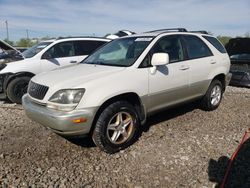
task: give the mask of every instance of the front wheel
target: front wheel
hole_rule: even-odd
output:
[[[93,133],[92,138],[94,142],[97,146],[103,150],[108,153],[114,153],[120,150],[124,149],[133,143],[136,139],[138,135],[139,124],[139,119],[136,111],[133,105],[125,101],[119,101],[111,104],[103,110],[98,119]]]
[[[207,111],[211,111],[217,109],[220,104],[223,95],[223,91],[221,82],[218,80],[213,80],[210,85],[205,95],[202,99],[201,104],[202,109],[206,110]]]
[[[22,102],[22,96],[26,93],[27,93],[28,84],[31,78],[29,77],[18,77],[16,78],[10,82],[8,86],[7,87],[7,91],[6,89],[8,99],[12,102],[14,103],[21,104]]]

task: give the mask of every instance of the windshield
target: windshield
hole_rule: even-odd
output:
[[[128,38],[118,39],[111,42],[106,45],[98,50],[83,61],[83,63],[92,64],[97,64],[113,66],[118,66],[127,67],[132,65],[145,49],[149,44],[152,39],[151,37],[130,37]]]
[[[30,58],[34,56],[47,46],[53,42],[42,42],[38,44],[33,46],[30,48],[26,50],[22,53],[25,58]]]

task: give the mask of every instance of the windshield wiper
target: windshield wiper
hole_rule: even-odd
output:
[[[101,61],[96,61],[94,62],[85,62],[83,63],[89,64],[102,65],[104,63]]]
[[[98,65],[111,66],[125,67],[127,67],[127,65],[114,64],[110,63],[105,63],[102,61],[96,61],[94,62],[84,62],[87,64],[93,64]]]

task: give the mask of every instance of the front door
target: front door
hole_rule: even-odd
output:
[[[41,59],[41,64],[42,70],[43,72],[52,70],[57,68],[71,65],[81,61],[81,60],[85,58],[81,56],[76,56],[75,50],[74,43],[73,41],[68,41],[64,42],[58,43],[53,46],[44,53]]]
[[[152,72],[153,67],[149,68],[149,105],[148,112],[152,112],[163,108],[180,102],[186,100],[188,97],[189,84],[188,78],[189,80],[189,68],[188,61],[185,61],[183,48],[182,46],[181,39],[179,35],[172,36],[167,36],[160,39],[153,48],[151,54],[159,52],[164,52],[169,54],[170,62],[168,65],[157,66],[156,71]]]

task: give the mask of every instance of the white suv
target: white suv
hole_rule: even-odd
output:
[[[61,67],[80,62],[95,50],[104,44],[110,41],[110,39],[101,38],[93,37],[74,37],[70,38],[61,38],[52,40],[44,41],[38,44],[23,52],[24,59],[19,61],[12,62],[4,64],[0,64],[0,98],[9,98],[13,102],[17,103],[21,103],[21,99],[23,95],[27,92],[27,88],[29,80],[35,75],[39,73],[49,71]]]
[[[162,30],[129,36],[114,40],[98,50],[76,66],[67,68],[61,71],[56,70],[33,77],[29,85],[28,94],[23,97],[23,105],[28,116],[32,119],[51,129],[58,134],[67,135],[91,135],[96,145],[106,152],[113,153],[125,148],[136,140],[140,126],[144,124],[148,116],[160,110],[185,102],[200,99],[201,105],[205,110],[213,110],[218,107],[230,78],[229,70],[230,62],[228,55],[219,41],[211,35],[200,33],[193,33],[180,29],[175,31]]]

